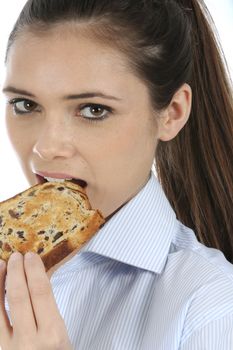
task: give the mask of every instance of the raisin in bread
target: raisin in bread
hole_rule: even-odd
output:
[[[52,267],[62,261],[73,252],[77,252],[96,232],[105,221],[100,211],[91,209],[90,203],[84,189],[78,185],[66,180],[65,182],[48,182],[36,185],[19,194],[7,200],[0,203],[0,258],[7,261],[14,251],[18,251],[24,254],[28,251],[32,251],[38,253],[41,257],[47,271]]]

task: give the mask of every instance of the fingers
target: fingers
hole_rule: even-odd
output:
[[[19,253],[13,253],[10,258],[8,262],[7,271],[7,300],[9,305],[10,313],[11,320],[14,334],[20,338],[26,337],[25,330],[27,330],[26,333],[31,335],[35,334],[37,329],[29,293],[28,291],[26,277],[24,271],[23,256]]]
[[[36,320],[38,331],[41,331],[47,334],[48,329],[53,329],[56,324],[57,328],[61,325],[61,328],[64,327],[62,318],[58,310],[57,306],[49,279],[45,271],[44,265],[39,255],[32,253],[27,253],[25,256],[24,265],[27,279],[28,287],[30,294]]]
[[[48,277],[47,277],[43,263],[38,254],[26,254],[24,258],[20,253],[13,253],[10,258],[7,267],[4,263],[2,269],[0,264],[0,298],[1,302],[0,307],[0,348],[13,349],[19,348],[26,349],[30,349],[34,348],[43,349],[47,348],[54,349],[72,349],[67,332],[65,324],[59,312]],[[6,270],[7,274],[6,280],[7,300],[9,305],[12,328],[5,310],[4,300],[5,290],[5,282]]]
[[[6,262],[2,260],[0,260],[0,334],[1,344],[3,341],[3,337],[9,337],[12,332],[12,328],[10,324],[10,322],[5,309],[5,286],[6,270],[7,270],[6,266]]]

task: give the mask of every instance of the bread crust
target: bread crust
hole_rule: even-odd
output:
[[[84,230],[82,231],[82,235],[76,239],[65,240],[56,245],[52,251],[47,253],[42,256],[42,260],[44,263],[46,271],[47,271],[57,264],[62,261],[64,264],[64,258],[66,258],[69,254],[69,258],[71,258],[70,253],[75,252],[72,256],[76,254],[83,246],[84,244],[90,240],[95,232],[99,229],[100,225],[102,225],[102,220],[100,220],[100,213],[97,209],[97,211],[93,217],[93,221],[89,222],[88,227]]]
[[[80,250],[83,245],[93,237],[100,227],[104,224],[105,220],[101,212],[97,209],[92,209],[85,190],[80,186],[69,181],[66,181],[61,183],[51,182],[36,185],[0,203],[0,258],[8,262],[10,256],[14,251],[18,251],[24,254],[28,251],[33,251],[40,255],[45,267],[46,271],[65,262]]]

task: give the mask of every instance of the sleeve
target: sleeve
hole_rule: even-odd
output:
[[[180,346],[179,350],[233,350],[233,314],[229,314],[225,316],[216,320],[210,322],[205,326],[198,329],[187,338]]]

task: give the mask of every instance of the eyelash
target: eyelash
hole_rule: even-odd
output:
[[[85,120],[85,122],[95,123],[96,122],[102,121],[110,116],[109,114],[113,113],[113,109],[110,107],[105,105],[93,103],[86,103],[88,104],[83,104],[79,107],[78,111],[78,115],[82,117],[83,120]],[[18,115],[24,115],[32,113],[36,111],[36,107],[39,106],[34,101],[27,99],[19,98],[15,98],[9,101],[8,100],[8,104],[12,106],[15,114]],[[100,108],[108,112],[104,114],[104,116],[92,118],[90,118],[82,116],[81,111],[86,108]],[[35,109],[32,111],[24,112],[17,110],[16,104],[20,102],[23,102],[35,104]]]

